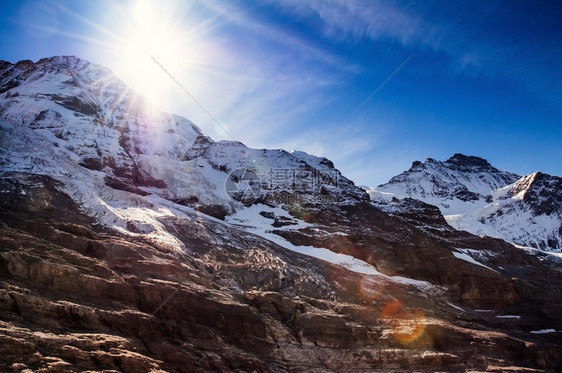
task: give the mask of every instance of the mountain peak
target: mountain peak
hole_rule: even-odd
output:
[[[90,99],[94,96],[93,92],[102,86],[106,86],[110,84],[119,85],[121,90],[126,91],[123,83],[117,79],[109,69],[100,65],[94,64],[74,56],[54,56],[40,59],[36,62],[29,60],[23,60],[13,63],[6,61],[0,61],[0,94],[11,90],[23,84],[30,79],[35,82],[31,86],[36,94],[56,94],[61,95],[59,91],[71,88],[75,88],[83,90],[91,89],[88,95]],[[68,97],[78,96],[79,92],[75,91],[66,93]],[[7,95],[24,94],[16,89]],[[42,84],[48,80],[52,84]]]
[[[562,244],[562,178],[538,172],[523,176],[496,169],[484,158],[457,153],[445,161],[439,161],[429,158],[423,163],[415,160],[410,169],[394,177],[387,183],[368,191],[369,195],[376,200],[389,201],[393,196],[399,198],[414,198],[438,207],[452,227],[480,235],[483,234],[504,239],[517,244],[548,250],[561,251]]]
[[[467,156],[460,153],[456,153],[444,163],[455,166],[461,170],[476,169],[482,170],[485,169],[490,169],[490,170],[494,169],[489,162],[485,159],[475,156]]]
[[[491,165],[487,160],[476,156],[468,156],[460,153],[456,153],[446,161],[440,161],[433,158],[427,158],[423,163],[418,160],[414,161],[411,166],[411,169],[424,169],[424,165],[434,165],[438,167],[443,167],[454,170],[465,172],[478,172],[485,171],[498,172],[498,170]]]
[[[562,184],[562,178],[542,173],[538,171],[523,177],[513,184],[511,195],[520,197],[527,205],[531,207],[536,215],[543,214],[549,216],[554,213],[562,210]]]
[[[83,60],[78,57],[70,55],[63,55],[59,56],[55,56],[42,58],[36,62],[28,59],[18,61],[14,63],[10,62],[11,61],[0,60],[0,68],[6,68],[10,66],[14,66],[21,70],[27,70],[34,69],[38,66],[43,65],[75,65],[81,63],[88,63],[88,61]]]
[[[424,163],[415,160],[410,169],[394,177],[386,184],[378,186],[377,190],[381,192],[389,192],[399,196],[416,198],[429,203],[438,203],[443,200],[475,201],[486,198],[491,191],[512,183],[521,177],[512,173],[501,171],[490,165],[487,160],[474,156],[467,156],[457,152],[445,162],[431,158],[427,158]],[[445,214],[449,212],[450,204],[447,202],[440,206]]]

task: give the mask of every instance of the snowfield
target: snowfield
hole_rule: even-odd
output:
[[[3,175],[18,172],[48,175],[61,182],[60,188],[100,224],[130,236],[141,235],[173,250],[186,251],[184,244],[166,229],[161,220],[168,218],[198,219],[202,215],[194,207],[202,205],[221,206],[227,215],[225,221],[208,215],[203,218],[257,235],[288,250],[329,262],[361,274],[383,277],[387,280],[428,289],[434,286],[426,282],[395,276],[385,276],[369,264],[351,256],[312,246],[297,246],[272,232],[273,221],[259,213],[291,220],[295,224],[275,229],[301,229],[311,225],[289,215],[285,210],[260,204],[245,206],[231,199],[224,185],[230,172],[240,168],[250,169],[258,175],[261,186],[269,191],[281,191],[290,180],[272,180],[272,170],[302,170],[301,178],[313,171],[316,177],[337,179],[338,187],[350,194],[363,192],[354,187],[353,183],[342,177],[328,160],[297,151],[251,149],[236,141],[215,142],[202,134],[198,127],[185,118],[161,112],[131,91],[107,69],[73,57],[56,57],[37,63],[34,69],[15,77],[21,81],[0,104],[0,160]],[[341,203],[345,203],[346,194],[342,193]],[[327,183],[324,188],[335,188]]]
[[[562,179],[537,172],[522,176],[496,169],[483,159],[456,154],[445,162],[429,159],[424,163],[415,163],[411,169],[393,178],[388,183],[366,190],[373,201],[387,203],[393,199],[413,198],[438,207],[449,225],[458,230],[463,230],[478,235],[499,238],[515,244],[555,252],[562,253]]]

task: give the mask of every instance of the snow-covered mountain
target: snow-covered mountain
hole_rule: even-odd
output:
[[[238,202],[244,193],[250,193],[253,200],[281,202],[295,197],[292,191],[299,190],[298,201],[305,203],[319,202],[318,194],[337,189],[337,202],[368,200],[366,193],[340,174],[328,160],[297,152],[289,153],[283,150],[251,149],[236,141],[216,142],[202,134],[197,126],[185,118],[161,112],[130,90],[106,68],[72,57],[54,57],[36,62],[22,61],[16,64],[2,63],[0,81],[1,152],[0,163],[4,172],[26,172],[50,175],[63,183],[65,191],[102,224],[122,229],[124,233],[154,232],[155,238],[164,239],[169,236],[151,216],[145,216],[129,206],[159,205],[156,200],[173,202],[223,218],[244,206]],[[236,177],[236,170],[249,170],[254,177],[254,192],[237,182],[231,183],[232,191],[225,183],[229,176]]]
[[[501,240],[477,236],[451,228],[435,206],[409,198],[377,202],[338,171],[329,160],[296,151],[252,149],[237,141],[213,141],[188,119],[161,112],[126,87],[110,70],[75,57],[53,57],[38,61],[0,62],[0,313],[0,370],[99,371],[247,371],[270,372],[307,371],[470,371],[539,369],[553,371],[561,369],[562,278],[558,255],[520,249]],[[447,162],[416,163],[409,174],[395,180],[402,196],[418,194],[446,209],[520,202],[540,216],[554,216],[559,212],[560,198],[549,191],[560,186],[560,180],[537,173],[526,179],[494,169],[482,159],[457,155]],[[371,196],[388,196],[393,191],[381,189]],[[510,213],[502,210],[495,219]]]
[[[479,157],[456,154],[444,162],[429,158],[424,163],[415,161],[410,169],[392,178],[389,182],[368,191],[373,201],[388,201],[394,198],[414,198],[438,207],[449,224],[455,228],[476,234],[500,238],[516,244],[551,251],[562,251],[562,179],[538,172],[523,176],[496,169],[485,160]]]

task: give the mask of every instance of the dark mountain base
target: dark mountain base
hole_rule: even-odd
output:
[[[542,294],[522,294],[512,307],[527,312],[521,319],[496,317],[503,304],[489,312],[456,308],[448,303],[477,302],[487,290],[473,291],[471,301],[463,290],[422,289],[367,277],[315,259],[290,252],[256,236],[227,228],[202,216],[202,222],[183,219],[162,222],[181,239],[191,253],[186,255],[152,243],[146,238],[132,238],[95,226],[91,219],[81,213],[70,198],[56,189],[56,183],[47,177],[28,175],[28,185],[15,184],[4,178],[0,198],[0,370],[18,372],[28,369],[44,372],[101,371],[145,372],[172,371],[241,371],[284,372],[367,371],[372,372],[499,371],[503,372],[560,371],[562,365],[560,333],[532,334],[528,331],[546,328],[545,322],[556,322],[555,316],[541,313],[560,306],[560,294],[554,292],[549,299]],[[519,289],[529,289],[533,286],[558,289],[560,272],[545,266],[546,275],[539,277],[529,269],[528,279],[521,271],[514,273],[524,285]],[[485,280],[472,279],[476,290]],[[354,213],[380,218],[365,210]]]

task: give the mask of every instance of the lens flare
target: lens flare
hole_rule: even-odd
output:
[[[415,341],[421,337],[425,331],[426,321],[425,315],[423,311],[418,309],[409,312],[399,300],[393,300],[385,305],[385,306],[381,312],[381,318],[391,325],[392,329],[392,333],[396,341],[403,345],[409,344]]]
[[[366,301],[372,301],[380,297],[384,290],[386,283],[381,276],[364,276],[359,284],[359,294],[361,298]]]

